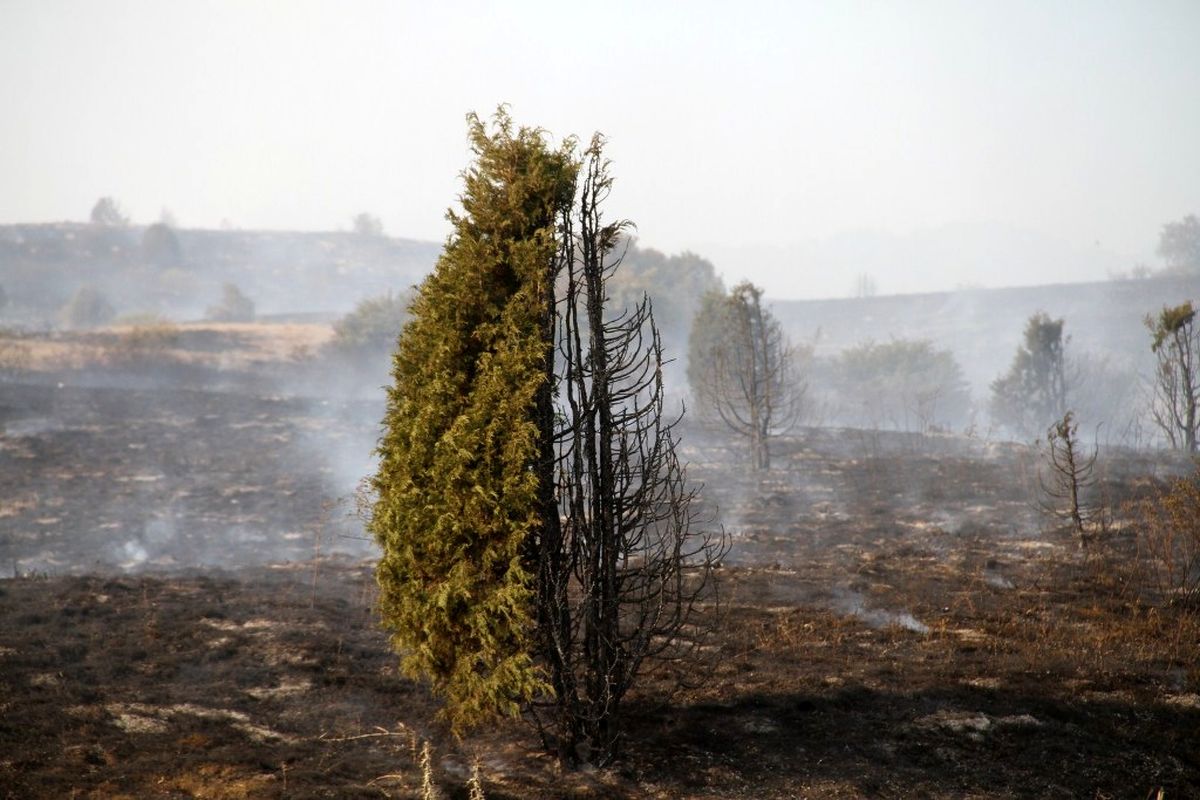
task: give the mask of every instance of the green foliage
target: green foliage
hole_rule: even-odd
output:
[[[532,575],[526,561],[527,541],[539,527],[539,483],[535,464],[542,446],[533,412],[537,394],[546,381],[545,364],[551,342],[545,302],[554,272],[557,217],[573,198],[577,164],[572,156],[573,142],[552,150],[541,131],[514,127],[506,113],[499,111],[490,128],[473,115],[468,118],[475,162],[465,173],[461,213],[448,213],[453,229],[434,271],[421,286],[395,353],[377,472],[370,483],[376,497],[368,526],[383,551],[377,570],[381,612],[407,674],[426,677],[447,702],[443,713],[457,730],[512,712],[547,686],[532,659]]]
[[[722,292],[724,288],[711,262],[692,252],[668,255],[651,248],[640,248],[634,239],[624,239],[614,247],[615,254],[623,254],[620,269],[613,273],[607,284],[612,309],[622,309],[635,306],[646,294],[651,300],[656,324],[669,344],[683,351],[694,319],[707,292]]]
[[[390,354],[405,323],[409,317],[409,306],[412,301],[412,295],[409,291],[397,294],[390,293],[360,301],[353,311],[334,323],[334,335],[329,347],[336,353],[354,358],[359,358]]]
[[[900,339],[885,343],[868,342],[842,351],[834,363],[833,380],[838,400],[837,404],[854,424],[875,428],[888,427],[909,431],[926,432],[932,429],[957,427],[965,423],[970,412],[970,394],[960,367],[950,350],[937,350],[931,341]]]
[[[227,282],[222,288],[222,298],[220,303],[209,307],[204,314],[208,320],[220,322],[249,322],[255,319],[255,303],[244,295],[236,285]]]
[[[1148,316],[1145,321],[1152,334],[1152,352],[1158,353],[1168,339],[1178,336],[1192,325],[1196,313],[1190,300],[1176,307],[1163,307],[1157,319]]]
[[[1019,346],[1009,370],[991,384],[992,397],[990,407],[993,420],[1022,436],[1035,437],[1053,421],[1062,418],[1066,411],[1065,339],[1063,335],[1064,319],[1053,320],[1045,313],[1037,312],[1028,319],[1023,336],[1023,344]]]
[[[94,287],[84,286],[77,290],[60,312],[60,316],[63,326],[72,329],[85,329],[105,325],[114,318],[115,312],[107,297]]]

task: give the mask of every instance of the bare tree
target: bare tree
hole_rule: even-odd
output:
[[[1152,350],[1157,358],[1152,389],[1151,414],[1156,425],[1161,429],[1173,448],[1193,453],[1197,452],[1198,429],[1200,425],[1200,334],[1194,326],[1196,312],[1191,301],[1175,307],[1164,307],[1157,318],[1147,315],[1145,322],[1153,337]]]
[[[1094,502],[1092,496],[1098,486],[1094,471],[1098,450],[1094,448],[1089,456],[1081,447],[1078,440],[1078,424],[1073,421],[1073,413],[1069,411],[1048,429],[1045,455],[1049,476],[1039,473],[1039,481],[1043,496],[1041,507],[1045,513],[1064,522],[1068,522],[1078,535],[1081,546],[1088,547],[1093,537],[1094,523],[1103,524],[1102,506]]]
[[[866,272],[862,272],[855,276],[851,295],[855,298],[863,299],[875,297],[878,293],[878,284],[874,276]]]
[[[604,222],[600,209],[612,186],[598,136],[585,153],[578,209],[564,215],[561,285],[565,287],[558,318],[559,402],[556,441],[557,522],[546,518],[540,544],[538,601],[543,654],[554,692],[551,725],[542,733],[564,761],[606,764],[618,754],[621,738],[621,704],[647,660],[680,658],[696,646],[700,606],[713,598],[713,571],[726,546],[724,533],[698,517],[692,502],[696,495],[677,456],[676,418],[668,418],[664,407],[663,350],[648,297],[616,314],[609,313],[605,286],[622,260],[615,250],[627,222]]]
[[[798,374],[796,352],[773,314],[762,305],[762,289],[749,282],[742,282],[727,295],[708,295],[693,325],[693,340],[689,356],[689,374],[694,392],[702,410],[749,443],[755,469],[768,469],[770,465],[769,439],[791,429],[798,422],[803,409],[806,385]]]

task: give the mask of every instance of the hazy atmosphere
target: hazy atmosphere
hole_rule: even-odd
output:
[[[302,800],[385,797],[418,800],[850,800],[1200,798],[1200,2],[422,3],[0,1],[0,733],[0,800]]]
[[[117,196],[135,221],[154,221],[165,207],[186,227],[337,231],[364,208],[379,216],[390,235],[441,242],[448,231],[443,215],[467,155],[462,115],[511,103],[515,116],[559,135],[605,132],[619,175],[613,203],[638,224],[641,241],[669,252],[692,249],[712,259],[726,279],[750,278],[780,299],[844,295],[856,272],[871,272],[884,293],[1098,279],[1141,263],[1156,266],[1155,239],[1163,223],[1200,208],[1200,103],[1194,102],[1200,66],[1200,6],[1193,2],[799,3],[620,3],[597,6],[545,3],[67,2],[0,2],[0,101],[7,112],[0,143],[0,222],[81,220],[98,195]]]

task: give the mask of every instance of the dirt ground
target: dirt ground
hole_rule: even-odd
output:
[[[734,545],[721,571],[722,622],[705,660],[681,676],[657,671],[631,700],[623,759],[612,769],[565,772],[539,750],[533,728],[519,719],[456,741],[434,720],[436,705],[424,688],[402,677],[375,618],[371,552],[349,507],[354,483],[369,470],[378,403],[145,385],[133,390],[91,380],[0,383],[0,697],[0,798],[328,798],[421,796],[420,746],[430,742],[434,778],[443,797],[466,797],[471,767],[477,764],[487,798],[615,797],[620,798],[1093,798],[1200,797],[1200,628],[1193,613],[1153,603],[1142,590],[1131,530],[1120,523],[1098,553],[1084,554],[1067,533],[1048,529],[1031,505],[1036,462],[1025,448],[974,439],[806,429],[779,443],[771,472],[754,476],[733,451],[689,429],[684,447],[706,503],[717,505]],[[1159,456],[1124,453],[1104,463],[1113,499],[1144,493],[1177,467]]]

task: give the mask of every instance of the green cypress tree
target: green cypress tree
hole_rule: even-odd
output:
[[[377,570],[382,616],[407,674],[426,677],[447,702],[443,713],[457,730],[519,708],[520,704],[547,688],[531,657],[536,613],[533,602],[535,565],[529,563],[529,541],[536,541],[546,497],[538,469],[546,447],[537,412],[549,395],[547,359],[553,344],[553,306],[547,307],[556,272],[558,216],[572,203],[577,167],[572,140],[552,149],[541,130],[514,127],[502,109],[489,128],[474,115],[468,117],[474,163],[463,175],[462,213],[448,212],[453,229],[433,273],[421,285],[395,353],[377,472],[371,483],[376,497],[368,527],[383,550]]]

